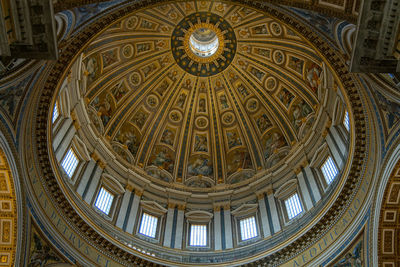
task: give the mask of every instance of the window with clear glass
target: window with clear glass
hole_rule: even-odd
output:
[[[207,225],[191,224],[190,231],[190,243],[189,241],[190,246],[207,246]]]
[[[57,119],[59,117],[59,113],[58,102],[57,100],[54,106],[52,117],[52,123],[54,123]]]
[[[253,216],[251,217],[250,217],[243,219],[240,220],[240,226],[241,240],[245,241],[246,240],[251,239],[257,236],[257,230],[256,221],[254,216]]]
[[[348,111],[346,111],[344,116],[343,123],[343,124],[347,131],[350,131],[350,126],[349,115]]]
[[[78,165],[79,161],[75,153],[72,148],[70,148],[64,158],[61,163],[61,165],[68,176],[70,178],[72,177]]]
[[[158,218],[149,214],[145,213],[143,213],[139,231],[140,234],[153,238],[155,238],[156,234],[158,219]]]
[[[325,161],[321,168],[323,174],[328,185],[329,184],[334,180],[334,179],[338,173],[338,170],[332,158],[329,156]]]
[[[302,212],[302,208],[301,203],[299,197],[297,193],[296,193],[292,195],[284,201],[286,207],[288,218],[289,220],[295,217],[301,213]]]
[[[103,187],[101,187],[95,202],[95,206],[104,213],[108,215],[110,211],[114,197],[115,196]]]

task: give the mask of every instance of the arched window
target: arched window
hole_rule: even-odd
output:
[[[350,127],[349,114],[347,110],[346,109],[343,120],[343,124],[345,128],[348,132],[350,131]]]
[[[240,220],[240,228],[241,240],[243,241],[251,239],[258,236],[256,222],[256,220],[254,216],[252,216]]]
[[[321,170],[325,178],[327,184],[329,185],[334,179],[337,175],[338,174],[338,170],[331,156],[328,156],[327,158],[321,167]]]
[[[71,148],[70,148],[64,158],[61,163],[61,165],[69,178],[72,178],[77,167],[79,162],[78,158],[76,155],[75,151]]]
[[[59,106],[58,101],[56,101],[53,109],[52,119],[52,123],[54,123],[58,118],[60,114],[59,111]]]
[[[148,237],[155,238],[157,229],[158,219],[156,216],[151,215],[147,213],[143,213],[142,216],[139,232],[139,233]]]
[[[190,236],[189,245],[192,246],[200,246],[204,247],[207,246],[207,225],[205,224],[191,224],[190,227]]]
[[[100,188],[102,189],[100,189],[95,202],[95,206],[106,215],[109,215],[112,204],[113,203],[114,195],[103,187]]]
[[[298,194],[297,195],[297,192],[293,194],[286,199],[284,201],[287,212],[288,219],[290,220],[294,218],[302,212],[303,210]]]

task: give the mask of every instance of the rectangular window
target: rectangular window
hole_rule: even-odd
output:
[[[284,201],[286,208],[289,220],[295,217],[301,213],[302,212],[302,208],[299,197],[297,193],[294,194]]]
[[[192,224],[190,228],[190,246],[206,246],[207,244],[207,227],[206,225],[202,225]]]
[[[140,227],[139,232],[141,234],[155,239],[156,233],[158,218],[154,216],[150,215],[146,213],[143,213]]]
[[[256,221],[254,216],[253,216],[251,217],[250,217],[240,220],[240,224],[241,240],[247,240],[255,237],[258,235],[257,232]]]
[[[334,180],[334,179],[338,173],[338,170],[332,158],[329,156],[324,163],[321,168],[323,174],[328,185],[329,184]]]
[[[73,175],[79,162],[79,161],[72,148],[70,148],[67,153],[63,160],[62,159],[61,165],[70,179]]]
[[[96,207],[104,213],[108,215],[110,211],[112,204],[114,196],[108,191],[103,187],[102,186],[98,194],[95,204]]]
[[[350,127],[349,116],[348,111],[346,111],[344,117],[343,122],[344,126],[348,132],[350,131]]]
[[[57,119],[59,116],[58,103],[57,100],[54,106],[52,117],[52,123],[54,123]]]

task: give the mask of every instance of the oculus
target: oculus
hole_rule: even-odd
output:
[[[187,72],[195,76],[206,77],[212,76],[225,70],[230,64],[235,56],[237,45],[236,36],[233,29],[229,23],[221,17],[215,14],[207,12],[198,12],[189,15],[180,21],[173,31],[171,39],[171,49],[175,60],[180,67]]]
[[[219,39],[216,33],[213,29],[205,27],[204,28],[200,28],[196,30],[190,35],[189,40],[189,45],[191,49],[194,54],[200,57],[206,58],[211,56],[215,54],[219,47]]]

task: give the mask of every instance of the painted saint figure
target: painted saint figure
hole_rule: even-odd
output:
[[[196,135],[195,138],[194,151],[197,152],[208,152],[207,144],[207,140],[206,136],[200,135]]]

